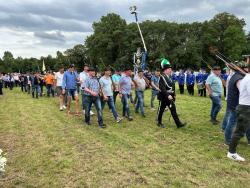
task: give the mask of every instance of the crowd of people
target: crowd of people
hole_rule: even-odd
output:
[[[0,74],[0,95],[3,94],[2,88],[8,88],[12,90],[14,86],[19,86],[22,92],[26,92],[36,99],[43,96],[52,97],[58,96],[59,100],[59,111],[67,110],[67,116],[74,115],[80,117],[83,113],[85,125],[91,125],[91,116],[95,114],[91,111],[95,107],[99,128],[106,128],[103,116],[103,110],[106,104],[113,116],[115,122],[119,123],[125,118],[129,121],[133,121],[130,102],[134,105],[134,109],[135,113],[140,113],[142,118],[146,117],[145,111],[144,95],[145,89],[151,89],[150,109],[155,112],[155,99],[159,99],[159,104],[157,114],[157,126],[163,128],[167,127],[162,122],[163,113],[168,108],[178,129],[187,125],[179,119],[175,104],[176,92],[175,86],[178,85],[180,94],[184,94],[186,86],[189,95],[194,96],[194,87],[196,84],[199,96],[204,97],[209,96],[212,102],[210,116],[212,125],[216,125],[220,123],[216,118],[222,106],[222,95],[226,97],[227,106],[224,118],[221,128],[224,132],[225,144],[229,146],[229,151],[227,155],[230,159],[242,161],[246,160],[236,153],[236,148],[239,140],[245,133],[250,146],[250,130],[249,125],[250,103],[250,74],[243,75],[241,72],[228,69],[222,75],[220,66],[214,66],[209,74],[203,68],[198,72],[194,72],[190,69],[173,72],[170,63],[162,65],[161,69],[157,69],[153,72],[140,70],[135,75],[130,67],[126,67],[121,71],[116,69],[112,75],[112,70],[108,67],[105,68],[102,74],[92,67],[85,65],[82,72],[77,73],[74,63],[66,70],[62,67],[56,72],[49,71],[45,74],[41,74],[37,72],[22,74],[15,73],[11,74]],[[117,109],[116,104],[118,96],[121,100],[122,106],[122,111],[120,115]],[[249,65],[244,63],[239,66],[247,72],[249,72]],[[75,112],[73,113],[71,107],[72,100],[75,100]],[[81,109],[79,109],[80,95],[82,100]],[[44,94],[44,88],[46,88],[46,94]]]
[[[229,145],[229,151],[227,157],[233,160],[240,161],[245,161],[245,159],[236,153],[236,148],[240,139],[245,135],[246,135],[248,141],[248,145],[250,145],[250,117],[249,119],[250,111],[250,86],[249,82],[250,72],[250,64],[242,62],[237,65],[246,72],[243,74],[240,70],[235,71],[229,68],[229,74],[226,81],[222,78],[221,73],[221,68],[218,66],[214,66],[211,73],[208,77],[206,81],[206,87],[210,98],[212,102],[212,106],[210,114],[212,124],[216,125],[220,123],[217,119],[217,116],[221,109],[222,105],[221,97],[223,94],[223,85],[226,90],[226,110],[222,124],[221,128],[224,134],[225,145]]]

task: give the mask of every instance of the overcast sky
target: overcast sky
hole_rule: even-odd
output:
[[[11,51],[15,57],[19,56],[26,57],[34,57],[47,56],[48,54],[55,55],[57,50],[64,51],[69,48],[72,48],[75,44],[84,43],[85,38],[92,33],[92,23],[99,20],[101,16],[108,14],[106,13],[114,12],[120,15],[129,22],[134,21],[134,17],[129,13],[129,6],[133,5],[137,5],[139,10],[139,21],[160,19],[178,22],[187,22],[202,21],[211,19],[215,14],[226,11],[234,14],[241,18],[244,18],[247,24],[245,30],[250,32],[250,0],[59,0],[43,0],[39,1],[35,0],[0,0],[0,58],[6,50]]]

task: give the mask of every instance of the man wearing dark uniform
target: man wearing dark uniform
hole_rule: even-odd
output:
[[[163,128],[166,126],[162,124],[162,117],[166,107],[168,106],[169,109],[177,127],[178,128],[184,127],[187,124],[180,121],[176,111],[175,100],[175,95],[176,97],[175,90],[175,84],[173,80],[171,78],[172,68],[170,64],[166,59],[165,63],[163,59],[162,63],[163,75],[160,76],[159,87],[160,91],[158,96],[159,102],[158,115],[157,119],[158,121],[158,126]]]

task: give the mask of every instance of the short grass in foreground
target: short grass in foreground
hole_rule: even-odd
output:
[[[111,113],[105,107],[104,116],[104,121],[108,125],[107,129],[99,129],[96,123],[96,115],[92,118],[94,125],[89,127],[85,126],[82,118],[73,117],[69,119],[64,112],[59,112],[57,99],[47,98],[34,99],[16,89],[13,91],[4,90],[6,96],[0,97],[0,148],[7,152],[8,161],[5,175],[0,178],[0,187],[169,187],[250,187],[250,152],[245,139],[242,139],[238,150],[248,161],[244,163],[234,162],[226,158],[227,148],[223,144],[223,134],[218,126],[214,126],[209,123],[210,100],[206,98],[184,96],[177,95],[177,109],[181,119],[188,122],[188,127],[183,129],[176,129],[172,117],[169,123],[169,112],[164,113],[164,122],[167,126],[166,130],[158,128],[155,123],[156,112],[151,112],[149,107],[150,91],[146,92],[146,118],[141,118],[140,115],[134,114],[134,121],[130,122],[125,120],[120,124],[115,123]],[[223,120],[223,110],[219,116],[219,120]],[[121,115],[121,104],[119,100],[118,108]]]

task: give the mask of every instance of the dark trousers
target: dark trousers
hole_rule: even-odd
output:
[[[3,87],[3,83],[1,81],[0,83],[0,95],[3,95],[3,90],[2,92]]]
[[[49,98],[51,93],[54,98],[54,89],[53,89],[51,84],[47,84],[46,86],[47,90],[47,95]]]
[[[27,91],[29,95],[30,93],[31,88],[30,84],[27,84]]]
[[[216,120],[218,114],[222,107],[221,97],[219,96],[210,96],[210,98],[212,102],[212,106],[210,114],[211,120]]]
[[[162,117],[166,107],[168,106],[169,109],[174,120],[177,127],[178,127],[182,124],[181,121],[180,121],[176,111],[176,107],[174,101],[170,102],[171,101],[162,100],[164,101],[159,101],[158,114],[158,115],[157,119],[159,124],[163,123],[162,122]]]
[[[187,85],[187,88],[189,95],[194,95],[194,84],[190,84],[192,85]]]
[[[206,97],[206,88],[202,89],[199,90],[199,94],[202,98],[202,96]]]
[[[9,82],[7,81],[4,82],[4,87],[7,88],[9,87]]]
[[[90,96],[85,95],[84,101],[85,103],[85,122],[88,123],[90,122],[90,112],[92,104],[94,104],[96,109],[98,118],[98,122],[99,126],[103,126],[103,117],[102,112],[101,101],[99,95],[98,97]]]
[[[20,83],[18,80],[15,80],[15,87],[18,87]]]
[[[39,85],[36,85],[32,86],[32,96],[34,99],[36,94],[36,98],[38,98],[39,90]]]
[[[23,82],[20,83],[21,91],[24,92],[24,91],[27,92],[27,88],[25,83]]]
[[[43,95],[43,86],[45,86],[41,84],[40,87],[41,92],[40,93],[41,98]]]
[[[227,87],[223,86],[224,90],[224,97],[226,97],[226,88]]]
[[[184,94],[184,83],[183,85],[179,84],[179,86],[180,94]]]
[[[122,94],[122,98],[123,110],[123,116],[125,116],[129,117],[130,115],[129,103],[129,99],[131,96],[127,94]]]
[[[13,90],[14,84],[15,83],[11,81],[10,83],[9,81],[9,89],[12,90]]]
[[[119,91],[115,91],[113,92],[114,104],[116,104],[116,99],[119,93]]]
[[[250,106],[240,105],[237,108],[236,112],[237,114],[237,123],[236,128],[234,134],[233,132],[232,140],[229,146],[229,152],[232,153],[236,153],[236,149],[240,139],[241,139],[250,128]]]

